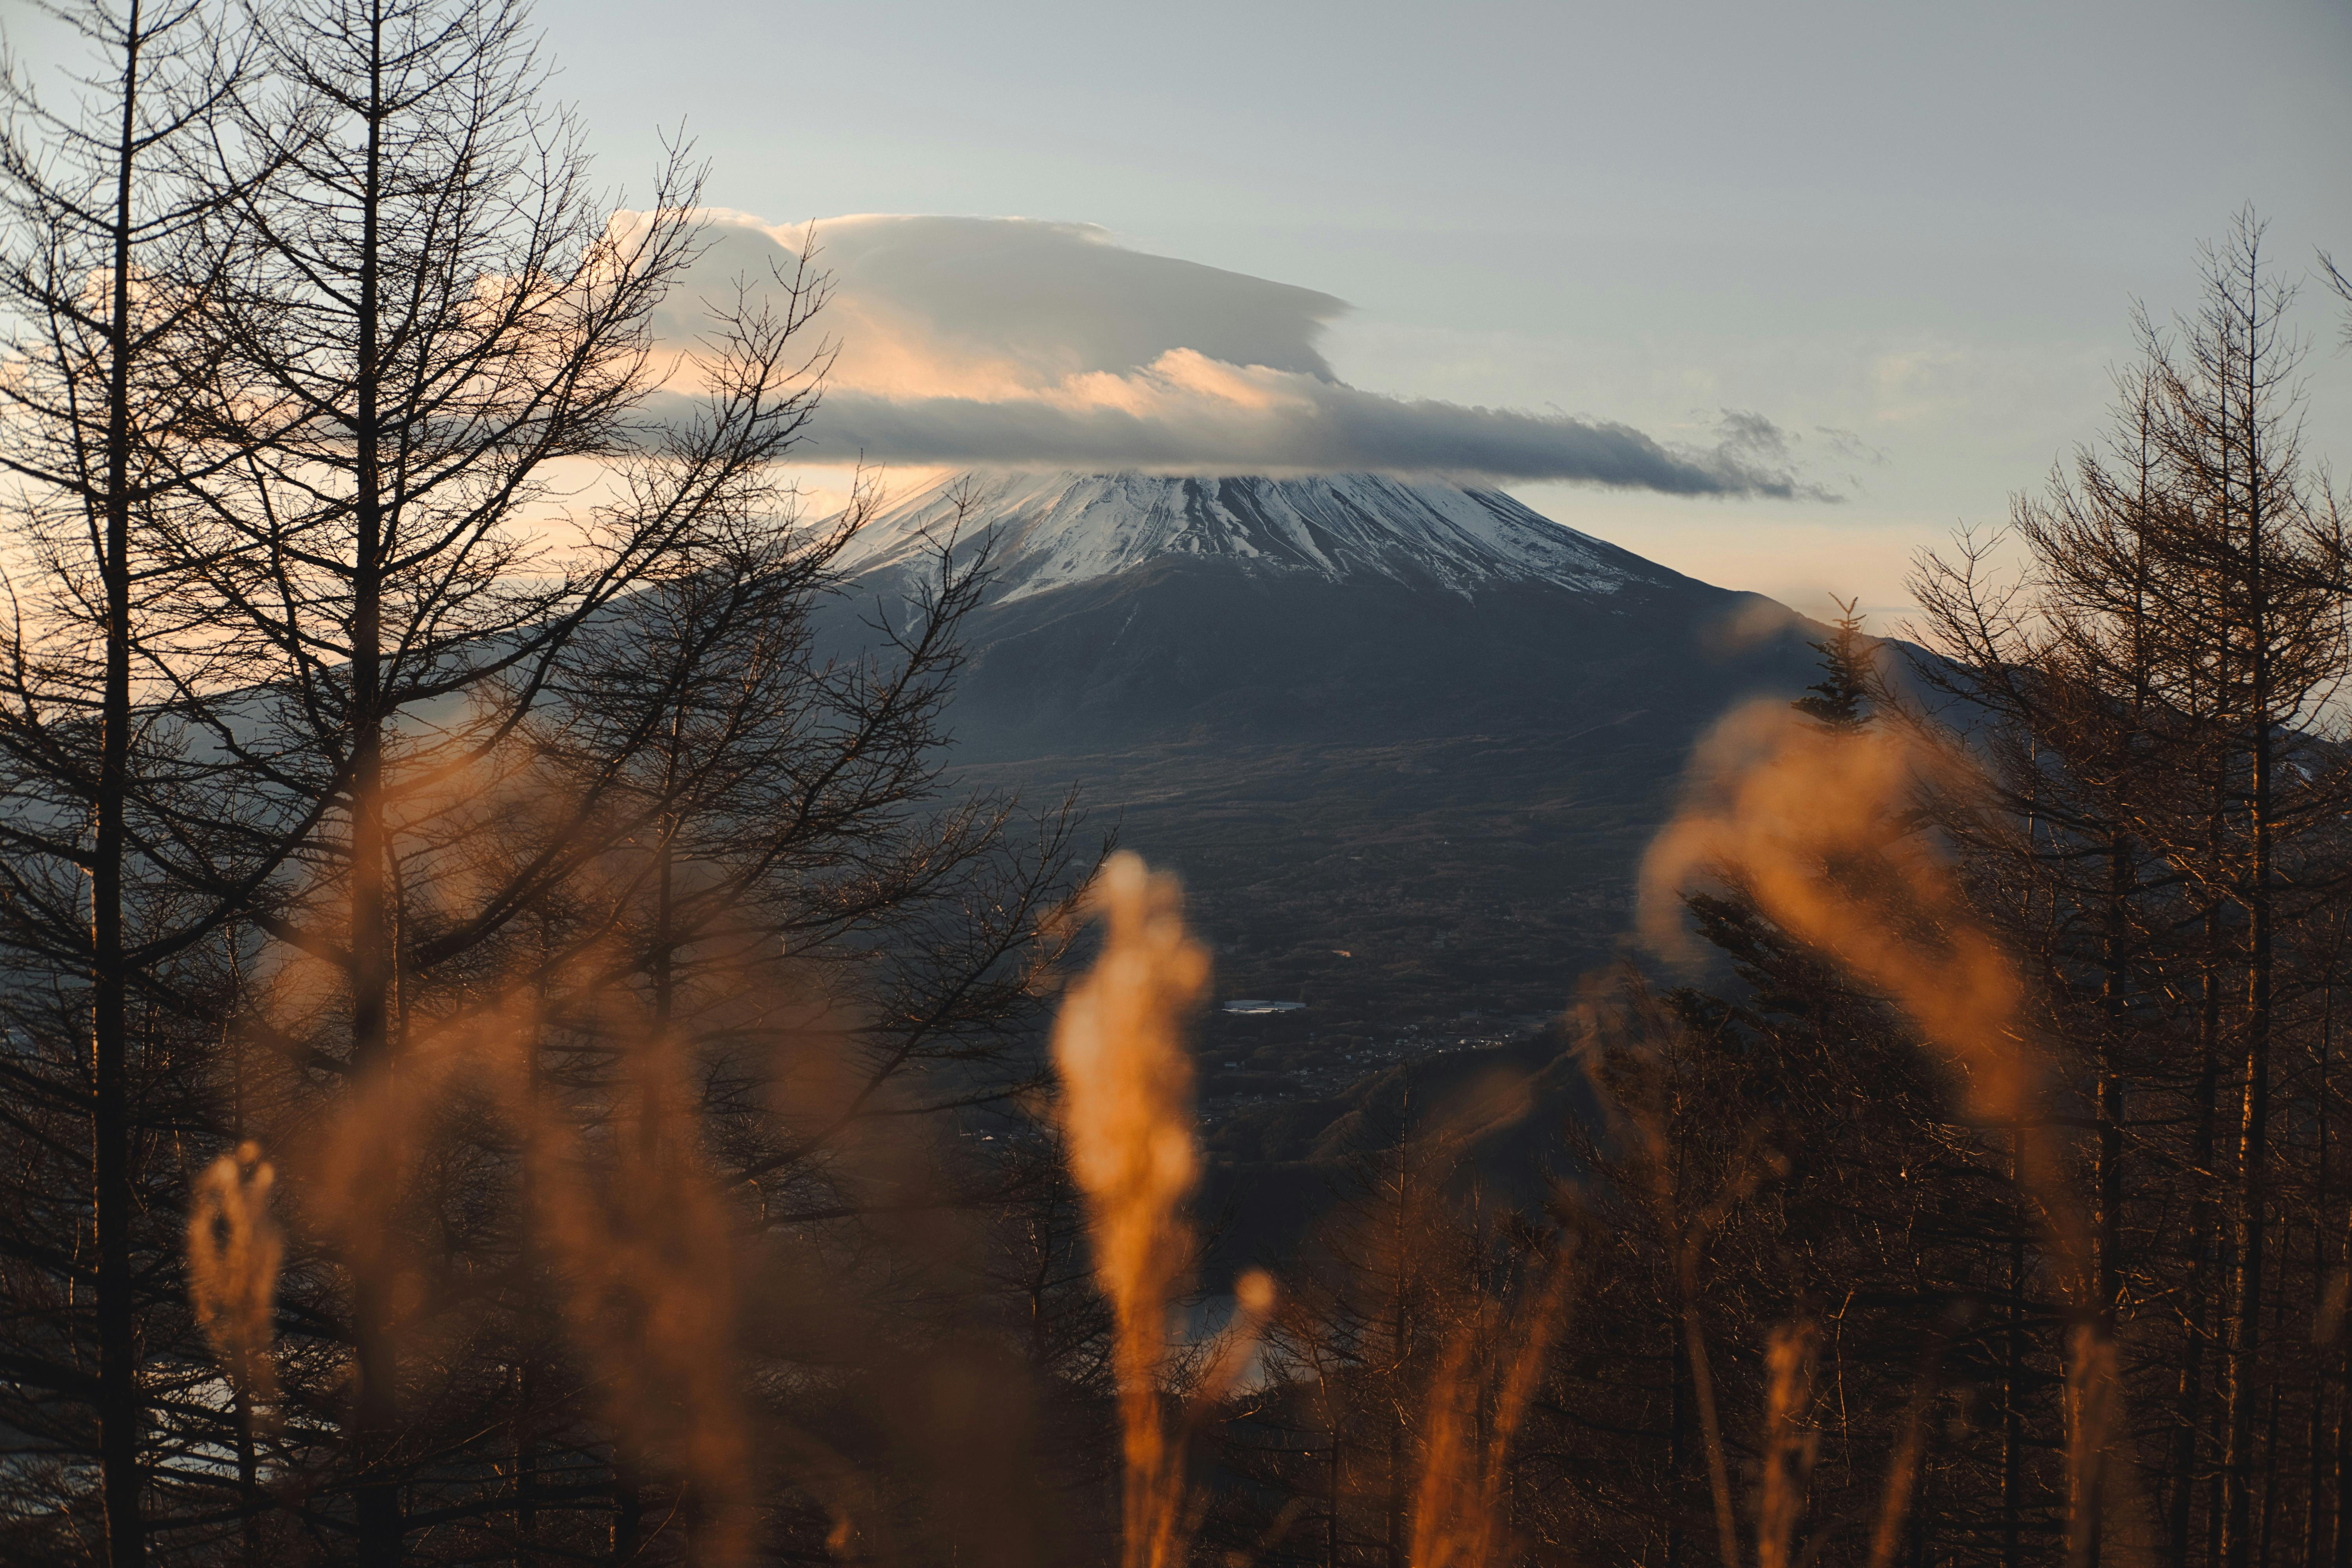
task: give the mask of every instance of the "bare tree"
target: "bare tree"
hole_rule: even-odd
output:
[[[0,466],[16,482],[8,502],[10,616],[0,654],[0,935],[11,963],[6,992],[25,1121],[78,1112],[89,1157],[95,1267],[65,1296],[90,1307],[95,1376],[80,1367],[78,1332],[50,1337],[55,1353],[13,1360],[16,1386],[95,1408],[107,1558],[117,1565],[144,1561],[143,1480],[150,1394],[142,1359],[167,1336],[150,1328],[157,1237],[141,1216],[173,1202],[171,1173],[142,1169],[142,1150],[168,1110],[153,1101],[156,1010],[180,1012],[163,968],[218,925],[219,900],[172,900],[150,846],[171,834],[189,766],[139,707],[158,689],[147,640],[181,579],[148,524],[192,476],[183,468],[187,425],[207,368],[190,331],[213,280],[190,266],[193,235],[240,193],[189,176],[194,156],[244,63],[217,47],[207,10],[185,0],[89,1],[55,9],[90,47],[96,63],[65,108],[52,107],[20,72],[0,79],[0,214],[6,225],[0,283],[13,359],[0,381]],[[50,1223],[12,1237],[16,1280],[84,1273]],[[80,1026],[62,1058],[35,1043],[78,1014]]]
[[[1980,548],[1928,566],[1918,584],[1935,659],[1918,673],[1958,700],[1948,713],[1992,766],[1999,808],[1939,814],[1969,863],[1981,904],[2033,973],[2089,1128],[2096,1250],[2095,1311],[2120,1334],[2135,1409],[2152,1415],[2136,1442],[2147,1492],[2161,1496],[2166,1545],[2176,1564],[2190,1558],[2195,1493],[2206,1475],[2207,1551],[2235,1565],[2262,1553],[2287,1498],[2280,1422],[2288,1399],[2305,1402],[2316,1432],[2319,1390],[2292,1386],[2289,1347],[2273,1341],[2296,1264],[2273,1248],[2288,1193],[2306,1181],[2327,1192],[2327,1004],[2337,973],[2323,921],[2347,868],[2338,823],[2352,788],[2335,734],[2347,657],[2343,540],[2333,500],[2300,461],[2295,342],[2284,326],[2288,296],[2262,257],[2262,227],[2249,216],[2208,258],[2203,306],[2168,332],[2142,320],[2142,362],[2123,377],[2115,437],[2015,513],[2027,563],[2019,581],[1997,582]],[[2161,1313],[2124,1321],[2126,1301],[2167,1303]],[[2320,1153],[2305,1165],[2297,1145],[2315,1130]]]
[[[256,942],[254,972],[312,963],[334,979],[299,1011],[247,1006],[238,1020],[323,1080],[355,1084],[394,1072],[431,976],[465,967],[530,907],[640,824],[616,790],[622,757],[651,742],[657,711],[641,708],[596,776],[535,822],[536,843],[456,900],[449,826],[499,773],[562,684],[559,672],[591,619],[655,577],[696,570],[699,542],[782,503],[772,468],[813,410],[824,352],[802,346],[824,286],[809,268],[721,304],[691,363],[702,397],[655,410],[648,403],[671,365],[656,361],[648,317],[695,251],[694,181],[674,159],[641,217],[610,219],[566,119],[540,101],[542,80],[520,6],[490,0],[355,0],[250,14],[267,74],[234,97],[214,142],[216,205],[200,237],[212,289],[199,321],[211,397],[185,437],[205,481],[177,492],[167,519],[184,614],[171,652],[174,700],[220,767],[209,834],[175,842],[172,870],[185,887],[236,903]],[[363,1561],[394,1561],[405,1531],[394,1460],[402,1381],[390,1280],[365,1255],[351,1256],[349,1330],[357,1372],[347,1458]],[[389,1169],[361,1185],[396,1188]]]

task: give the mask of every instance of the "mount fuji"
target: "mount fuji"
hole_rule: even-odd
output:
[[[1769,601],[1703,584],[1545,518],[1498,490],[1369,475],[1202,478],[1062,473],[971,476],[944,481],[879,513],[860,531],[836,564],[864,592],[892,598],[936,572],[942,549],[965,561],[985,550],[991,585],[965,629],[971,654],[954,709],[960,756],[966,762],[1089,756],[1140,744],[1265,745],[1315,741],[1385,744],[1486,733],[1539,738],[1628,724],[1651,736],[1687,735],[1750,689],[1780,689],[1811,665],[1799,621]]]
[[[852,584],[845,613],[871,616],[937,573],[940,554],[986,552],[991,584],[962,627],[967,657],[950,712],[955,770],[967,780],[1055,799],[1074,784],[1085,806],[1149,859],[1183,873],[1196,920],[1216,946],[1220,996],[1306,1003],[1301,1010],[1216,1019],[1209,1045],[1230,1034],[1236,1072],[1259,1037],[1362,1052],[1406,1029],[1475,1031],[1478,1021],[1556,1012],[1625,931],[1640,849],[1668,812],[1690,743],[1726,708],[1759,691],[1793,695],[1814,677],[1807,640],[1822,631],[1766,599],[1706,584],[1545,518],[1496,489],[1366,474],[1276,478],[1035,473],[963,476],[903,500],[867,521],[837,562]]]
[[[1548,521],[1502,492],[1360,474],[1303,479],[1164,479],[1132,473],[1091,475],[1064,473],[948,480],[887,511],[860,535],[841,563],[852,575],[910,563],[951,532],[992,542],[995,602],[1003,604],[1128,572],[1165,557],[1263,576],[1339,583],[1372,581],[1465,595],[1504,583],[1544,584],[1580,594],[1608,594],[1631,582],[1664,582],[1674,575],[1626,552]]]

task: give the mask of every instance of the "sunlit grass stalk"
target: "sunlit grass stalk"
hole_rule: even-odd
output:
[[[1819,1444],[1819,1433],[1811,1423],[1818,1337],[1812,1323],[1802,1321],[1776,1328],[1769,1338],[1766,1353],[1767,1394],[1761,1485],[1758,1510],[1758,1568],[1790,1568],[1795,1531],[1806,1507],[1810,1479]]]
[[[284,1252],[284,1237],[270,1213],[269,1196],[277,1176],[273,1166],[261,1159],[258,1145],[249,1141],[211,1163],[196,1180],[186,1237],[187,1280],[197,1324],[239,1390],[266,1410],[278,1397],[277,1368],[271,1353],[275,1291]]]
[[[1123,1568],[1167,1568],[1181,1559],[1186,1523],[1182,1453],[1169,1430],[1161,1387],[1171,1299],[1192,1260],[1193,1237],[1183,1209],[1200,1174],[1192,1117],[1192,1068],[1181,1031],[1209,984],[1209,956],[1184,931],[1179,886],[1123,852],[1108,861],[1085,906],[1106,925],[1103,951],[1090,972],[1069,989],[1054,1034],[1054,1058],[1063,1086],[1059,1107],[1070,1172],[1087,1200],[1095,1272],[1113,1313],[1115,1373],[1123,1444]]]
[[[1916,1500],[1924,1458],[1927,1412],[1936,1395],[1941,1348],[1931,1355],[1906,1407],[1903,1421],[1884,1484],[1879,1510],[1874,1529],[1868,1568],[1891,1568]]]
[[[1540,1279],[1508,1314],[1486,1301],[1475,1320],[1453,1335],[1426,1397],[1421,1476],[1417,1484],[1407,1561],[1411,1568],[1486,1568],[1511,1558],[1510,1527],[1504,1508],[1511,1447],[1520,1430],[1549,1350],[1562,1327],[1572,1278],[1568,1253],[1552,1258]],[[1490,1393],[1475,1351],[1499,1316],[1502,1370]],[[1478,1405],[1491,1396],[1492,1404],[1482,1431],[1477,1420]]]
[[[1964,1113],[1979,1124],[2015,1130],[2020,1194],[2046,1227],[2063,1286],[2088,1311],[2091,1259],[2083,1212],[2040,1104],[2049,1066],[2025,1016],[2026,988],[2011,962],[1975,918],[1963,891],[1916,822],[1925,795],[1966,802],[1980,784],[1967,759],[1899,730],[1826,730],[1769,700],[1735,711],[1704,741],[1694,766],[1695,789],[1650,849],[1643,867],[1643,922],[1654,943],[1682,946],[1680,892],[1694,880],[1720,878],[1740,889],[1772,921],[1906,1012],[1954,1073]],[[2113,1345],[2085,1322],[2068,1340],[2068,1472],[2075,1502],[2095,1497],[2101,1487],[2113,1396]],[[2075,1508],[2074,1560],[2088,1559],[2087,1521],[2095,1510]]]

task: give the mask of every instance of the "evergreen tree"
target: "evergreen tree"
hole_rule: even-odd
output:
[[[1863,631],[1864,618],[1856,613],[1856,600],[1834,601],[1840,609],[1830,639],[1808,643],[1820,657],[1823,678],[1807,689],[1814,694],[1796,699],[1790,706],[1832,730],[1856,730],[1867,721],[1866,708],[1873,684],[1872,642]]]

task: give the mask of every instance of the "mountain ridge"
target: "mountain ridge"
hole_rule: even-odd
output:
[[[1156,476],[1132,470],[1097,475],[1067,470],[951,477],[885,509],[866,523],[836,564],[853,577],[911,569],[950,542],[966,551],[986,542],[992,566],[991,602],[1006,603],[1119,574],[1160,558],[1215,563],[1250,573],[1306,575],[1334,583],[1374,579],[1465,595],[1500,582],[1538,583],[1585,595],[1612,595],[1630,582],[1664,583],[1680,574],[1542,516],[1500,490],[1432,479],[1412,479],[1363,472],[1317,476]]]
[[[861,615],[911,595],[938,571],[941,551],[966,564],[985,551],[990,584],[961,629],[968,653],[951,714],[961,759],[996,762],[1086,754],[1166,742],[1380,744],[1484,731],[1560,733],[1654,714],[1672,731],[1758,686],[1779,689],[1794,657],[1808,662],[1797,617],[1763,598],[1706,584],[1543,517],[1498,491],[1360,473],[1310,478],[1150,476],[991,473],[945,479],[869,519],[835,563]]]

